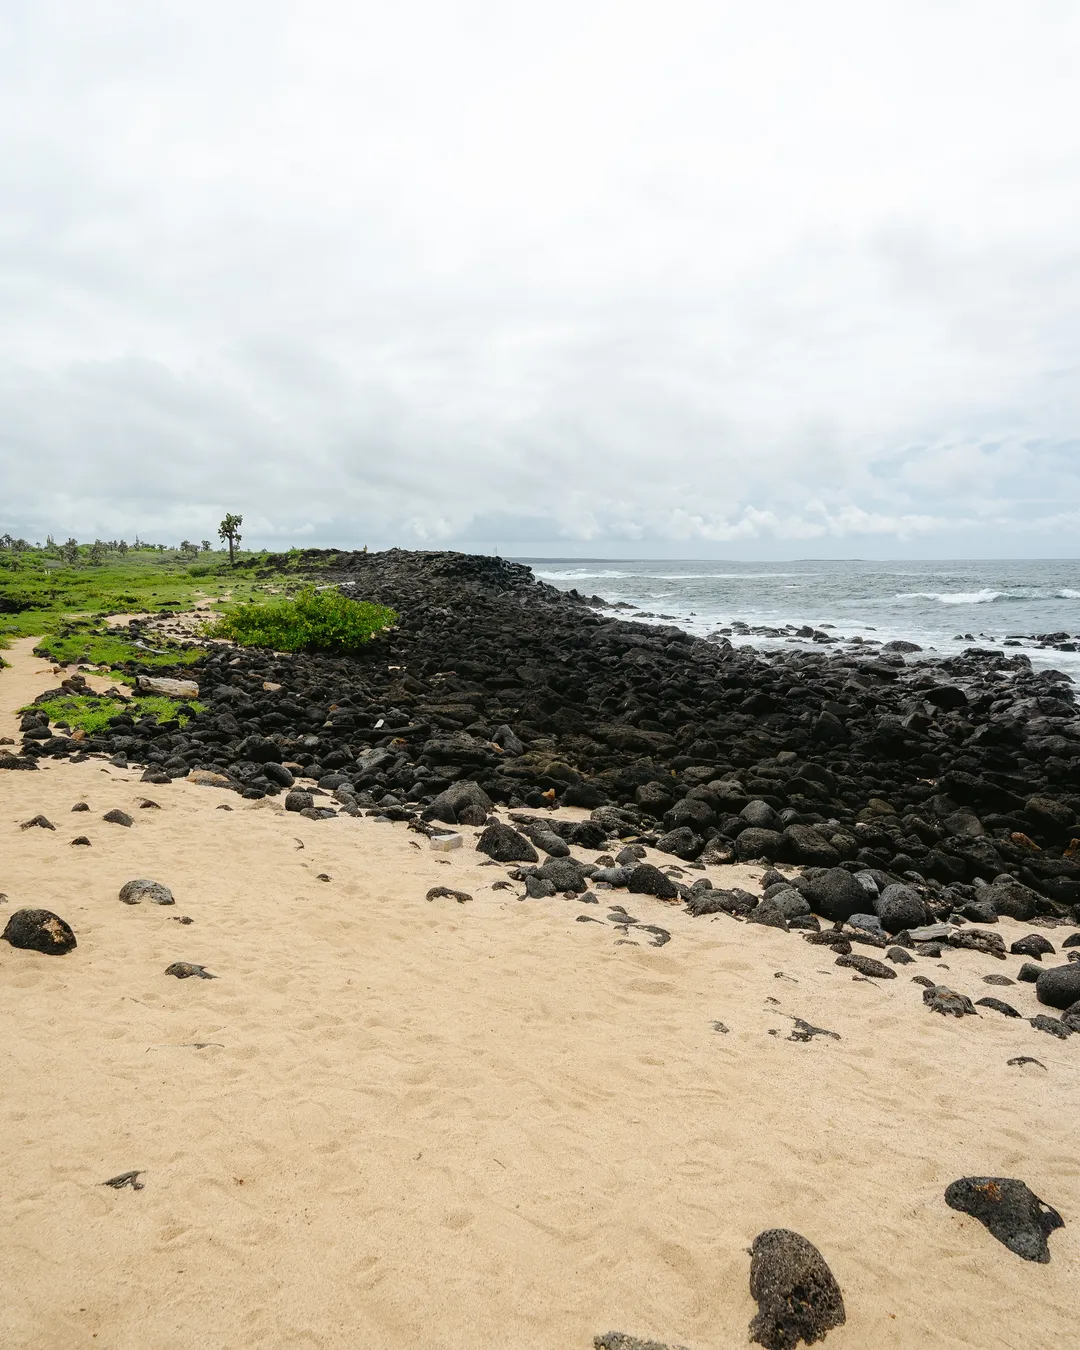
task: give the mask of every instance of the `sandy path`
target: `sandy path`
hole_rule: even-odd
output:
[[[32,702],[34,698],[46,690],[58,687],[63,675],[55,673],[56,668],[51,660],[33,656],[33,648],[42,640],[40,636],[17,639],[0,654],[9,667],[0,669],[0,736],[9,736],[21,744],[18,709]],[[83,673],[87,684],[96,692],[102,693],[109,688],[118,687],[115,677]],[[74,672],[79,667],[71,666],[66,671]]]
[[[79,949],[60,959],[0,947],[4,1271],[0,1343],[6,1347],[213,1350],[265,1347],[588,1350],[593,1334],[614,1328],[703,1350],[746,1346],[748,1245],[763,1227],[792,1226],[821,1246],[844,1290],[849,1318],[829,1347],[1063,1347],[1075,1343],[1080,1264],[1079,1037],[1065,1043],[993,1014],[956,1023],[925,1011],[910,971],[929,973],[976,998],[993,991],[1033,1013],[1031,987],[989,990],[980,977],[1020,966],[960,952],[904,970],[888,984],[860,982],[797,937],[616,893],[633,916],[669,928],[673,940],[657,950],[606,922],[607,907],[560,899],[519,902],[470,847],[443,862],[403,826],[346,818],[316,823],[187,782],[145,788],[132,773],[96,761],[0,774],[0,915],[24,904],[52,907],[76,928]],[[950,1180],[977,1172],[1021,1176],[1066,1218],[1046,1267],[1023,1262],[941,1199]],[[144,875],[174,889],[176,909],[119,904],[119,885]],[[0,672],[0,703],[11,708],[35,677],[28,669]],[[792,1015],[837,1032],[842,1040],[787,1041]],[[219,979],[178,981],[162,973],[174,959],[204,963]],[[143,1191],[112,1190],[98,1183],[129,1168],[145,1169]],[[423,898],[438,883],[471,892],[472,904]],[[101,820],[116,805],[135,816],[130,830]],[[57,831],[18,828],[40,810]],[[1035,1055],[1047,1069],[1008,1067],[1015,1055]]]

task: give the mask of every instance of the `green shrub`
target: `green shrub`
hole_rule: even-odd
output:
[[[35,654],[47,656],[59,664],[81,663],[116,666],[126,662],[136,662],[149,668],[166,667],[192,664],[207,654],[205,649],[192,646],[167,646],[165,651],[153,651],[138,646],[128,638],[124,632],[108,633],[82,631],[77,623],[70,626],[72,630],[53,636],[46,636],[35,649]]]
[[[357,650],[376,633],[396,622],[398,614],[387,607],[348,598],[335,588],[321,590],[308,586],[301,589],[294,599],[264,604],[244,604],[223,615],[209,632],[209,636],[231,639],[242,645],[270,648],[279,651],[317,651],[341,654]]]

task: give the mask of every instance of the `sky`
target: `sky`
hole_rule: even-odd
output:
[[[93,0],[6,0],[0,7],[0,530],[27,537],[211,539],[226,510],[244,514],[244,544],[446,548],[529,556],[778,559],[793,557],[1078,557],[1080,550],[1080,8],[1074,1],[678,0],[394,0]]]

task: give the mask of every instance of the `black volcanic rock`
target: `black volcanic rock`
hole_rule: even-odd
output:
[[[756,1236],[751,1249],[750,1293],[758,1304],[758,1311],[750,1324],[750,1339],[770,1350],[794,1350],[800,1341],[811,1344],[823,1339],[828,1331],[845,1323],[846,1315],[840,1287],[820,1251],[804,1237],[790,1230],[769,1229]]]
[[[494,822],[487,826],[477,840],[476,850],[485,854],[496,861],[505,863],[514,862],[536,863],[539,859],[536,850],[524,836],[507,824],[500,822]]]
[[[51,955],[65,954],[77,946],[76,938],[69,925],[57,915],[44,909],[24,908],[11,913],[1,937],[15,947]]]
[[[951,1207],[976,1218],[988,1228],[992,1235],[1023,1259],[1043,1263],[1049,1262],[1050,1255],[1047,1238],[1055,1230],[1064,1226],[1061,1216],[1036,1196],[1024,1182],[1014,1178],[985,1177],[964,1177],[950,1184],[945,1192],[946,1203]]]

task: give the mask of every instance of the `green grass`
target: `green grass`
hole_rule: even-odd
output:
[[[159,724],[174,720],[183,725],[196,713],[202,711],[203,705],[194,701],[182,702],[159,696],[146,696],[123,701],[96,695],[62,695],[30,705],[28,710],[45,711],[52,723],[66,723],[71,730],[83,730],[91,735],[104,729],[114,717],[126,713],[137,719],[150,715],[156,718]]]
[[[35,649],[35,654],[48,657],[59,664],[80,663],[120,667],[129,662],[152,668],[192,664],[206,654],[206,649],[200,647],[171,645],[163,640],[148,639],[158,650],[150,650],[138,646],[122,633],[108,633],[77,621],[64,627],[55,635],[46,635]]]
[[[375,634],[396,622],[398,614],[387,607],[348,598],[335,589],[320,590],[306,585],[291,599],[259,604],[241,604],[221,616],[208,632],[209,636],[232,639],[242,645],[268,648],[283,652],[316,651],[344,654],[357,650]]]

